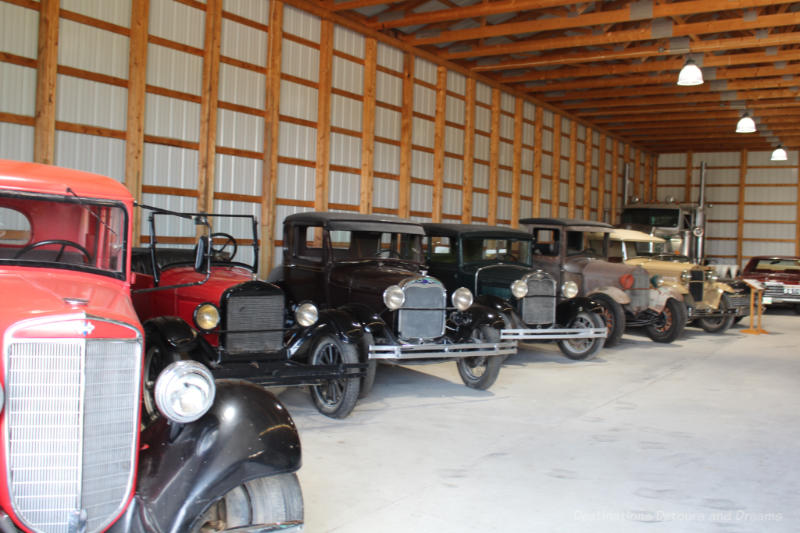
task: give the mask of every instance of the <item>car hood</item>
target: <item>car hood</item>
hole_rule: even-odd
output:
[[[583,276],[583,282],[584,294],[588,294],[598,288],[611,286],[621,288],[620,278],[625,275],[629,274],[633,275],[637,271],[646,277],[647,275],[646,271],[639,266],[632,266],[619,263],[612,263],[607,261],[590,258],[586,258],[582,272]]]
[[[49,316],[70,315],[92,316],[124,323],[140,329],[140,325],[133,308],[127,283],[103,276],[62,270],[37,268],[21,268],[12,272],[6,271],[0,273],[0,291],[5,297],[5,302],[0,311],[0,325],[4,331],[13,324],[27,318],[44,318]]]
[[[407,278],[420,275],[419,268],[416,264],[401,262],[378,260],[364,260],[337,264],[332,268],[331,281],[346,287],[355,292],[371,292],[380,291],[376,294],[381,295],[385,288],[398,283]]]
[[[770,273],[752,272],[751,273],[743,274],[743,279],[752,279],[764,282],[772,282],[796,285],[796,284],[800,284],[800,276],[791,273],[775,272]]]
[[[479,288],[479,294],[485,293],[487,289],[491,287],[495,288],[500,287],[510,291],[510,285],[515,281],[520,279],[528,273],[534,272],[538,269],[516,264],[498,263],[493,264],[487,264],[471,265],[464,268],[464,272],[470,277],[471,284],[467,287],[475,293],[475,274],[478,273]]]
[[[696,265],[678,262],[658,260],[647,257],[637,257],[625,261],[625,264],[635,266],[641,266],[651,274],[657,274],[663,277],[667,277],[680,279],[682,273],[687,270],[691,270],[698,268]]]

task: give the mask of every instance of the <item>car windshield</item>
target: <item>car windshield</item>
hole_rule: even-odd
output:
[[[636,249],[635,243],[616,240],[610,240],[608,246],[608,259],[613,262],[618,262],[631,259],[639,256]],[[594,249],[602,249],[602,241],[597,241],[593,239],[591,243]]]
[[[621,220],[622,224],[632,224],[649,226],[668,227],[678,227],[680,211],[678,208],[627,208],[622,211]]]
[[[124,279],[126,262],[127,212],[123,204],[109,201],[79,197],[75,194],[63,196],[23,193],[0,194],[0,261],[9,264],[88,271]]]
[[[480,262],[511,262],[527,265],[531,265],[531,241],[527,239],[519,239],[507,238],[501,239],[476,237],[478,238],[467,238],[462,240],[462,259],[464,264]]]
[[[637,255],[648,256],[669,253],[668,246],[668,242],[635,242],[635,248]]]
[[[423,263],[422,246],[422,236],[418,234],[396,232],[335,230],[330,232],[330,240],[334,257],[338,260],[383,259],[397,259],[411,261],[419,263]]]
[[[773,258],[771,259],[759,259],[753,271],[759,272],[789,272],[797,274],[800,274],[800,259],[783,259]]]

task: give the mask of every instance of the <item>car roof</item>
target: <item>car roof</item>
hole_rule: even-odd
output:
[[[520,219],[520,224],[541,225],[548,225],[563,226],[567,227],[572,226],[588,226],[600,228],[612,228],[611,225],[603,222],[579,219],[559,218],[540,218],[530,218]]]
[[[59,195],[69,195],[68,188],[80,197],[128,201],[133,201],[132,196],[126,187],[110,177],[78,170],[36,163],[0,159],[0,189],[7,191],[32,192]]]
[[[495,226],[476,224],[436,223],[422,223],[425,229],[427,234],[432,234],[462,236],[482,236],[518,238],[532,238],[531,234],[526,231],[508,227]]]
[[[610,232],[609,237],[611,240],[631,242],[650,242],[661,243],[666,242],[665,239],[640,231],[629,229],[619,228],[615,228]]]
[[[306,222],[324,224],[331,221],[366,222],[384,222],[396,224],[405,224],[419,226],[419,223],[398,217],[394,215],[374,214],[365,214],[349,212],[326,212],[312,211],[308,212],[297,213],[290,215],[285,218],[285,223],[294,222]]]

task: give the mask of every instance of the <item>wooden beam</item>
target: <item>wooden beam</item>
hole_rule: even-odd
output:
[[[642,202],[650,202],[650,194],[652,179],[652,157],[648,154],[643,154],[644,160],[645,169],[644,170],[643,183]]]
[[[569,177],[568,190],[568,218],[575,218],[576,189],[577,177],[577,124],[571,120],[570,135]]]
[[[414,97],[414,56],[409,53],[404,53],[401,125],[400,168],[398,187],[398,213],[400,217],[407,218],[410,214],[411,165],[413,111]]]
[[[744,232],[745,206],[745,200],[748,150],[743,148],[740,153],[740,168],[738,196],[737,223],[737,250],[736,255],[737,265],[742,266],[743,258],[743,245],[742,247]]]
[[[605,163],[607,147],[606,135],[601,132],[599,140],[598,167],[598,188],[597,211],[597,216],[596,220],[601,221],[605,221],[604,213],[605,211],[605,197],[606,167]]]
[[[127,102],[127,124],[125,144],[125,184],[136,201],[142,202],[144,129],[147,52],[148,48],[147,42],[150,0],[141,0],[132,3],[131,12],[131,22],[129,48],[129,68]],[[141,244],[141,209],[135,209],[133,213],[133,243],[137,246]]]
[[[280,90],[280,78],[282,66],[283,18],[283,1],[273,0],[269,4],[269,14],[268,51],[266,77],[264,148],[262,171],[262,200],[260,213],[261,223],[261,240],[263,244],[260,251],[260,274],[263,276],[271,271],[274,263],[274,251],[276,240],[276,206],[279,175],[278,174],[278,158]]]
[[[522,146],[524,117],[523,116],[523,110],[524,102],[522,98],[517,97],[515,100],[515,114],[514,118],[515,122],[513,152],[512,178],[511,215],[511,227],[515,228],[519,227],[520,209],[521,181]]]
[[[444,172],[445,146],[446,103],[447,89],[447,69],[443,66],[437,66],[436,104],[434,127],[434,161],[432,215],[432,222],[441,222],[442,218],[443,202]]]
[[[536,217],[540,216],[541,191],[542,173],[542,161],[543,149],[542,145],[543,139],[543,108],[537,105],[535,109],[534,130],[534,139],[533,180],[532,217]]]
[[[55,154],[56,93],[59,27],[59,0],[41,0],[39,12],[39,23],[37,61],[37,79],[34,136],[34,162],[54,165]]]
[[[551,172],[552,176],[551,183],[551,217],[558,218],[560,211],[560,187],[561,181],[560,177],[561,159],[562,119],[561,115],[553,113],[553,120],[552,145],[552,163]]]
[[[619,143],[615,140],[612,141],[612,154],[611,185],[611,194],[610,217],[609,223],[615,224],[616,222],[618,194],[619,170],[618,166],[619,158]]]
[[[592,173],[593,135],[592,129],[587,127],[585,134],[584,161],[583,206],[582,217],[586,220],[590,219],[591,199],[591,183]]]
[[[499,148],[501,107],[500,106],[501,94],[499,89],[495,88],[492,91],[491,117],[490,150],[489,181],[487,223],[490,225],[495,225],[497,221],[497,208],[499,176]]]
[[[474,169],[474,149],[475,127],[475,95],[476,81],[471,78],[466,78],[465,101],[464,147],[463,166],[462,197],[462,213],[461,222],[465,224],[472,222],[472,216]]]
[[[686,163],[685,173],[684,190],[684,202],[691,202],[691,196],[693,177],[693,152],[689,151],[686,155],[687,160]]]
[[[315,179],[315,211],[327,211],[330,193],[330,159],[331,105],[333,42],[333,22],[322,19],[320,37],[318,100],[317,110],[318,112],[317,121]]]
[[[795,233],[795,256],[800,256],[800,161],[795,169],[796,174],[797,178],[797,191],[796,195],[797,201],[796,222]]]
[[[208,0],[206,7],[201,99],[201,115],[200,120],[198,186],[199,196],[197,202],[197,209],[201,212],[213,212],[214,187],[215,183],[215,168],[217,116],[219,78],[219,65],[222,18],[222,0]]]
[[[372,38],[365,38],[364,78],[363,82],[364,88],[361,145],[361,174],[359,212],[367,214],[372,213],[374,192],[374,150],[375,128],[376,92],[377,46],[377,41]]]

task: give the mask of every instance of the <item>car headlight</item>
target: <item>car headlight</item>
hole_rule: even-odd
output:
[[[706,271],[706,279],[715,282],[719,280],[719,276],[712,270],[708,270],[710,271]]]
[[[392,285],[385,290],[383,294],[383,300],[387,308],[394,310],[399,309],[405,303],[405,294],[401,287],[396,285]]]
[[[302,326],[307,327],[312,325],[318,321],[318,308],[312,303],[303,303],[296,308],[295,313],[295,320]]]
[[[460,287],[453,292],[451,299],[454,306],[460,311],[466,311],[472,305],[473,301],[473,296],[470,290],[465,287]]]
[[[196,306],[194,313],[194,322],[199,329],[203,331],[211,331],[219,325],[220,319],[220,312],[216,305],[209,303],[204,303]]]
[[[214,379],[210,371],[203,365],[195,361],[177,361],[166,367],[158,376],[155,387],[155,399],[157,407],[162,414],[170,420],[179,423],[189,423],[197,420],[207,412],[213,403],[215,395],[215,386]]]
[[[681,274],[681,278],[680,278],[683,283],[688,283],[691,279],[691,275],[689,271],[688,270],[684,270]]]
[[[579,291],[577,283],[573,281],[565,281],[562,285],[562,295],[566,298],[573,298],[577,295]]]
[[[520,279],[515,281],[511,285],[511,290],[512,294],[515,298],[520,299],[526,296],[528,292],[528,285],[526,281]]]

